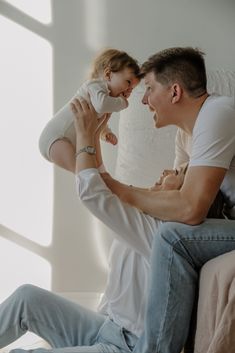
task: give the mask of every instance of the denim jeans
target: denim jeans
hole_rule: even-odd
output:
[[[115,352],[122,353],[131,352],[136,341],[137,337],[119,326],[105,316],[96,313],[84,308],[79,305],[50,292],[32,285],[23,285],[16,290],[13,294],[0,305],[0,347],[4,347],[18,338],[28,331],[31,331],[44,339],[51,345],[52,349],[39,348],[30,352],[41,353],[48,352],[59,353],[110,353]],[[22,353],[27,351],[21,349],[13,349],[11,353]]]
[[[169,222],[163,223],[155,237],[152,251],[150,285],[144,333],[134,348],[134,352],[139,353],[180,353],[186,341],[190,324],[191,315],[194,303],[195,295],[198,284],[198,278],[200,269],[208,260],[235,249],[235,221],[212,219],[208,220],[201,224],[196,226],[191,226],[174,222]]]

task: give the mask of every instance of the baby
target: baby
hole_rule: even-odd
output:
[[[139,82],[140,69],[136,60],[131,57],[125,52],[114,49],[106,49],[97,56],[93,62],[90,79],[83,83],[75,95],[71,100],[75,97],[81,97],[87,101],[91,101],[100,119],[105,114],[110,114],[114,112],[118,112],[128,107],[128,99],[133,89]],[[76,146],[76,138],[73,120],[73,116],[69,101],[48,123],[41,134],[39,142],[39,147],[42,155],[48,160],[74,173],[75,165],[75,161],[74,157]],[[112,132],[106,124],[100,136],[104,140],[114,145],[117,143],[117,138]]]

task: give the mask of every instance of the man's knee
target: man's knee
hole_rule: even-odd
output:
[[[185,233],[187,225],[181,223],[175,222],[165,222],[161,224],[159,231],[159,235],[158,235],[163,241],[168,243],[173,246],[180,241]]]
[[[40,290],[40,288],[31,284],[26,284],[22,285],[16,289],[15,294],[18,300],[22,300],[26,302],[30,302],[32,299],[33,298],[35,299]]]

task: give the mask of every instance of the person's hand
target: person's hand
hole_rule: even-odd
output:
[[[89,102],[88,102],[81,98],[75,98],[70,104],[72,112],[73,112],[74,116],[74,124],[77,136],[80,135],[82,136],[87,135],[94,136],[96,130],[99,124],[96,111],[94,109],[93,105]]]
[[[116,135],[112,132],[107,132],[109,133],[103,134],[105,135],[101,137],[101,139],[113,145],[117,145],[118,141],[118,139]]]
[[[103,126],[104,126],[99,135],[101,140],[102,140],[113,145],[116,145],[118,143],[118,139],[117,137],[112,131],[107,124],[105,119],[106,126],[104,123]]]
[[[119,96],[123,98],[121,99],[124,99],[127,105],[128,108],[129,104],[128,99],[131,93],[130,91],[124,91],[126,92],[122,92]]]
[[[109,189],[115,193],[118,193],[118,188],[119,182],[117,180],[113,179],[109,173],[105,172],[100,174],[103,180]]]
[[[119,95],[121,96],[127,101],[128,98],[130,97],[132,90],[128,90]]]
[[[122,194],[122,184],[118,181],[114,179],[113,179],[109,173],[105,172],[100,174],[103,180],[109,189],[114,193],[121,198]]]

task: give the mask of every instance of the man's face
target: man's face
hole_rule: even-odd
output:
[[[151,73],[146,74],[145,79],[146,90],[141,103],[148,105],[150,110],[154,112],[153,118],[155,122],[155,126],[158,128],[172,124],[171,118],[172,112],[171,113],[172,104],[172,100],[171,87],[163,85],[157,81],[153,72],[149,72]]]
[[[159,179],[155,184],[154,186],[149,189],[152,191],[160,191],[175,190],[179,190],[183,184],[185,175],[185,166],[183,166],[178,169],[172,170],[164,170]]]

